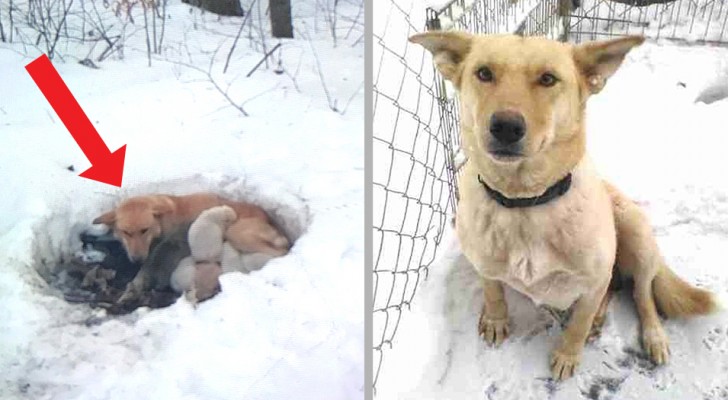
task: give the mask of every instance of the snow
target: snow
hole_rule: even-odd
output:
[[[667,399],[725,399],[728,395],[728,315],[724,312],[706,317],[663,322],[671,344],[671,359],[665,367],[654,368],[644,355],[638,339],[638,321],[629,288],[616,294],[610,305],[606,324],[599,339],[587,345],[575,377],[558,384],[551,381],[547,357],[562,333],[561,325],[545,310],[536,308],[530,300],[509,289],[506,294],[511,320],[511,337],[498,349],[489,348],[477,335],[477,323],[483,299],[478,276],[461,254],[453,231],[447,226],[436,261],[418,287],[408,312],[403,312],[391,347],[384,355],[376,387],[377,399]],[[682,278],[714,292],[724,300],[728,297],[728,272],[724,264],[728,235],[728,182],[725,178],[726,156],[725,118],[728,113],[728,101],[724,99],[708,104],[694,102],[700,93],[724,74],[728,53],[726,48],[680,46],[662,40],[649,42],[630,53],[621,68],[602,91],[588,102],[588,149],[601,174],[641,204],[652,221],[659,245],[668,263]],[[394,41],[398,33],[390,31],[387,36]]]
[[[293,1],[298,39],[284,41],[281,59],[288,74],[273,74],[276,63],[244,78],[263,55],[251,48],[246,34],[241,38],[227,75],[220,71],[241,19],[199,13],[176,1],[170,2],[164,52],[147,67],[143,30],[129,33],[123,59],[116,55],[91,70],[75,62],[90,51],[72,43],[62,48],[65,62],[53,63],[111,150],[128,145],[123,187],[118,189],[76,176],[90,165],[23,68],[41,52],[18,43],[0,43],[0,177],[4,193],[0,198],[0,339],[0,398],[69,399],[167,398],[174,399],[361,399],[364,391],[363,184],[363,63],[362,20],[353,23],[360,4],[340,1],[339,42],[334,46],[316,1]],[[248,275],[232,273],[221,276],[222,293],[194,308],[182,298],[170,307],[156,310],[141,309],[122,317],[108,316],[87,306],[67,304],[38,274],[50,271],[59,259],[79,250],[78,233],[89,227],[92,219],[125,197],[152,192],[181,194],[207,189],[262,205],[289,232],[299,237],[289,254]],[[250,114],[247,118],[230,105],[203,74],[182,64],[195,64],[206,70],[214,56],[212,77]],[[345,36],[351,23],[355,25],[351,36]],[[334,99],[340,113],[330,110]]]

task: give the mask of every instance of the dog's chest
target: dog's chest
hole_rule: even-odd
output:
[[[569,247],[567,235],[563,230],[568,228],[552,229],[548,226],[539,226],[525,219],[516,221],[512,218],[504,218],[482,210],[473,214],[472,224],[465,234],[460,234],[462,246],[466,255],[484,277],[502,281],[517,290],[531,297],[535,303],[546,304],[562,309],[568,308],[587,288],[589,280],[576,263],[578,249]]]
[[[535,303],[548,305],[565,310],[581,295],[592,289],[598,276],[612,266],[615,247],[614,240],[609,240],[611,227],[608,214],[600,215],[581,203],[570,204],[583,198],[579,193],[567,193],[558,205],[548,204],[527,209],[505,209],[488,198],[481,192],[469,193],[464,189],[457,217],[457,229],[463,252],[483,277],[501,281],[530,297]]]

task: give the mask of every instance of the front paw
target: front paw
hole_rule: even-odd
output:
[[[570,378],[574,373],[575,368],[577,367],[580,361],[581,353],[571,354],[558,350],[554,350],[551,357],[551,370],[553,379],[560,381]]]
[[[482,313],[479,323],[479,333],[488,344],[498,346],[508,337],[509,331],[507,318],[490,318],[483,314]]]
[[[669,347],[669,340],[664,332],[661,328],[655,328],[651,329],[645,329],[642,336],[642,343],[645,350],[652,361],[657,365],[661,365],[667,363],[670,354]]]

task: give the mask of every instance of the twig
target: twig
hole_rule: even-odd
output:
[[[353,100],[363,87],[364,83],[363,81],[362,81],[359,86],[350,97],[342,111],[339,114],[344,115],[348,109],[350,105]]]
[[[166,60],[174,64],[175,64],[184,66],[199,72],[205,75],[215,88],[228,102],[231,105],[239,111],[245,116],[250,116],[245,110],[242,105],[238,105],[229,95],[226,90],[223,89],[212,76],[211,72],[217,50],[212,56],[207,71],[197,66],[187,63],[179,61],[174,61]]]
[[[246,76],[246,77],[250,77],[258,68],[263,62],[265,62],[270,55],[282,45],[279,41],[271,50],[267,52],[264,56],[253,68]]]
[[[304,34],[300,34],[300,36],[306,39],[313,54],[314,58],[317,68],[316,68],[325,94],[327,98],[328,106],[329,104],[330,109],[338,113],[339,111],[337,107],[337,100],[332,98],[325,81],[322,70],[322,66],[319,59],[318,55],[312,43],[312,40],[308,36]]]
[[[231,57],[236,47],[237,43],[246,24],[251,14],[252,8],[257,1],[258,0],[253,0],[253,1],[248,8],[247,12],[244,17],[239,30],[236,36],[229,52],[226,59],[225,65],[223,70],[223,74],[226,73],[228,68]]]
[[[166,23],[167,15],[167,4],[168,0],[163,0],[162,11],[162,24],[159,42],[159,54],[161,54],[162,45],[164,37]]]
[[[54,54],[55,48],[57,44],[60,37],[61,31],[66,21],[68,13],[73,3],[73,0],[71,0],[69,3],[67,8],[64,8],[64,12],[61,20],[56,30],[54,39],[53,44],[50,46],[48,58],[52,59]],[[50,16],[49,19],[50,22]],[[49,12],[50,14],[50,9]]]
[[[144,19],[144,25],[146,36],[147,55],[148,61],[148,66],[151,67],[151,47],[150,43],[149,30],[147,13],[147,9],[146,4],[142,3]]]
[[[359,23],[359,20],[363,11],[364,1],[360,1],[359,8],[357,14],[345,36],[344,39],[348,39],[355,26]]]

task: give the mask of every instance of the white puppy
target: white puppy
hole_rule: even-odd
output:
[[[267,253],[258,252],[254,253],[242,253],[237,250],[229,243],[225,242],[223,246],[223,252],[221,264],[223,273],[236,272],[249,273],[260,269],[275,256]]]
[[[198,262],[206,261],[219,263],[222,259],[223,245],[223,236],[228,227],[237,219],[237,215],[231,207],[227,206],[219,206],[204,210],[191,225],[188,234],[188,239],[193,259]]]
[[[172,289],[179,293],[184,293],[192,288],[196,270],[195,265],[195,260],[191,257],[184,257],[179,263],[177,267],[172,274],[170,278],[170,285]]]

